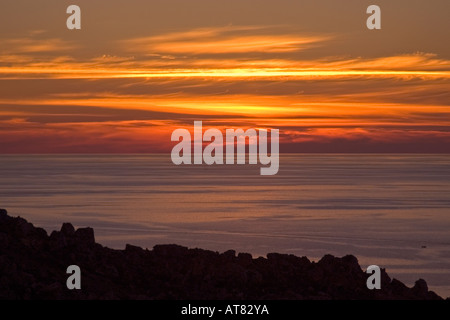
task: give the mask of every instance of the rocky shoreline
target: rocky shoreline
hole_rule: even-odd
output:
[[[369,290],[366,286],[367,274],[362,270],[354,256],[348,255],[341,258],[325,255],[319,262],[312,262],[305,257],[274,253],[254,259],[250,254],[236,252],[232,250],[222,253],[199,249],[190,249],[176,245],[157,245],[151,250],[129,245],[123,250],[110,249],[95,242],[93,228],[81,228],[77,230],[69,223],[64,223],[60,231],[53,231],[49,236],[44,229],[35,227],[23,218],[9,216],[6,210],[0,208],[0,299],[69,299],[136,299],[167,300],[171,299],[208,300],[310,300],[350,299],[379,300],[438,300],[443,299],[428,289],[426,282],[420,278],[411,289],[398,280],[391,279],[382,268],[380,290]],[[81,270],[81,290],[69,290],[66,286],[67,275],[66,270],[69,265],[78,265]]]

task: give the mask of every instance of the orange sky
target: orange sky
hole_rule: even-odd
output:
[[[3,1],[0,8],[0,153],[121,153],[168,152],[173,146],[169,136],[175,128],[192,128],[194,120],[203,120],[204,127],[228,128],[232,127],[279,128],[282,152],[450,152],[450,87],[449,0],[437,0],[431,5],[425,1],[376,1],[382,9],[382,30],[370,31],[365,27],[367,1],[260,1],[184,0],[109,2],[76,0],[82,11],[82,31],[70,31],[65,28],[65,9],[71,1]]]

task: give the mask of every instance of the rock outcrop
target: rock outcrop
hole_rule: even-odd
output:
[[[340,258],[329,255],[324,256],[318,263],[312,262],[305,257],[274,253],[254,259],[250,254],[240,253],[231,250],[221,254],[201,249],[190,249],[176,245],[157,245],[151,250],[129,245],[123,250],[113,250],[96,243],[93,228],[82,228],[77,230],[69,223],[64,223],[60,231],[53,231],[49,237],[45,230],[34,226],[21,217],[9,217],[5,209],[0,209],[0,299],[234,299],[373,299],[442,299],[429,289],[423,279],[418,280],[412,289],[395,279],[391,280],[383,269],[381,279],[381,290],[369,290],[366,286],[367,274],[361,269],[356,258],[350,255]],[[81,290],[69,290],[66,286],[67,277],[66,270],[69,265],[78,265],[81,269]]]

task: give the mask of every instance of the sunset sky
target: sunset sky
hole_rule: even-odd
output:
[[[450,0],[418,1],[309,0],[305,1],[279,0],[156,0],[106,1],[2,0],[0,6],[0,153],[138,153],[169,152],[174,144],[169,138],[175,128],[192,128],[194,120],[203,120],[203,128],[276,128],[280,130],[280,151],[285,152],[397,152],[450,153]],[[66,8],[71,4],[80,5],[82,12],[82,30],[66,29]],[[366,8],[371,4],[380,5],[382,12],[382,30],[366,29]]]

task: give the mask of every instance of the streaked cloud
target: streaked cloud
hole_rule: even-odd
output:
[[[296,34],[263,34],[268,31],[268,27],[254,26],[229,26],[218,28],[204,28],[165,34],[154,36],[124,40],[121,44],[126,51],[148,54],[203,55],[220,54],[220,55],[233,53],[244,54],[248,54],[257,52],[274,53],[280,53],[304,50],[328,39],[328,36],[303,36]]]
[[[447,52],[437,52],[420,45],[420,51],[405,51],[377,50],[376,54],[360,55],[356,47],[346,47],[352,34],[338,30],[315,32],[304,30],[301,25],[277,24],[273,25],[234,25],[198,27],[209,23],[191,23],[191,27],[168,27],[155,30],[136,30],[105,35],[106,40],[96,37],[80,42],[77,34],[54,33],[40,28],[18,36],[5,34],[1,36],[3,46],[0,52],[0,152],[166,152],[171,149],[170,135],[173,129],[180,127],[191,128],[194,120],[203,120],[205,128],[212,126],[222,129],[233,127],[280,128],[282,150],[292,152],[367,152],[371,150],[375,152],[445,152],[445,146],[450,144],[450,59]]]
[[[266,60],[241,60],[234,58],[225,59],[221,58],[191,59],[161,58],[160,54],[144,60],[129,56],[119,56],[105,55],[82,61],[76,61],[69,56],[60,56],[44,60],[24,55],[8,55],[0,56],[3,62],[0,66],[0,79],[44,79],[48,78],[61,79],[88,79],[151,78],[169,79],[182,78],[238,78],[242,79],[263,78],[315,79],[319,77],[323,79],[344,77],[349,78],[363,77],[368,78],[398,78],[408,80],[415,77],[433,79],[450,77],[450,60],[439,59],[433,54],[417,53],[413,54],[367,59],[360,58],[348,59],[333,57],[329,57],[313,60],[270,59]]]
[[[54,54],[72,50],[78,47],[75,43],[58,38],[32,37],[25,37],[21,38],[16,38],[2,39],[2,52],[5,53],[28,55],[38,53],[50,53]]]

